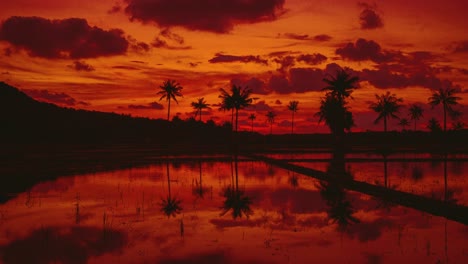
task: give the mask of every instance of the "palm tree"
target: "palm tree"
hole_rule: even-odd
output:
[[[321,99],[320,111],[316,115],[320,116],[319,122],[325,120],[331,131],[335,136],[335,142],[337,146],[342,144],[344,139],[344,131],[345,129],[349,130],[354,124],[352,114],[346,104],[347,104],[346,99],[351,96],[351,94],[358,84],[359,78],[355,76],[352,76],[341,68],[334,77],[330,75],[322,80],[328,85],[321,90],[323,91],[327,91],[324,98]]]
[[[329,128],[331,132],[337,136],[342,134],[344,129],[345,130],[349,131],[354,124],[352,113],[350,112],[346,102],[339,102],[338,99],[329,94],[325,96],[327,97],[321,99],[319,113],[318,111],[315,115],[319,117],[319,123],[323,121]]]
[[[422,116],[423,118],[423,111],[422,107],[419,106],[415,104],[413,104],[409,109],[409,111],[410,119],[414,121],[414,131],[416,131],[416,123]]]
[[[442,89],[442,88],[432,94],[429,98],[429,103],[432,107],[433,108],[438,105],[440,104],[443,106],[444,122],[444,133],[446,130],[446,120],[447,112],[449,111],[453,111],[452,107],[458,104],[457,100],[461,100],[461,98],[453,95],[457,92],[454,88],[450,88]]]
[[[166,171],[168,183],[168,195],[166,198],[162,198],[161,202],[160,203],[161,210],[168,218],[172,216],[174,217],[182,211],[181,202],[181,200],[172,196],[171,193],[170,180],[169,167],[169,163],[166,163]]]
[[[238,165],[237,156],[235,156],[234,164],[235,172],[235,184],[234,181],[234,177],[232,177],[232,185],[227,186],[223,191],[223,195],[225,199],[221,208],[222,209],[221,216],[225,215],[228,211],[232,210],[232,217],[235,219],[244,215],[248,218],[253,212],[250,207],[252,203],[252,199],[249,196],[245,195],[244,191],[239,189],[238,176]],[[234,173],[232,166],[231,162],[231,173]]]
[[[442,131],[442,129],[440,124],[438,120],[433,117],[432,118],[428,120],[427,128],[432,132],[436,133]]]
[[[276,115],[277,114],[272,111],[268,111],[266,115],[267,119],[267,122],[270,123],[270,136],[272,133],[272,126],[275,120]]]
[[[392,118],[399,119],[399,117],[395,114],[398,113],[401,106],[399,103],[403,102],[403,98],[397,98],[395,94],[391,94],[388,90],[386,94],[379,95],[375,95],[377,102],[370,103],[370,108],[379,114],[377,118],[373,123],[378,123],[382,118],[384,121],[384,131],[387,132],[387,119]]]
[[[218,97],[222,99],[221,106],[221,110],[230,110],[235,111],[235,119],[236,119],[234,128],[237,133],[238,129],[238,111],[252,104],[254,98],[251,98],[252,90],[247,88],[242,88],[239,86],[233,85],[231,89],[231,93],[229,93],[222,88],[220,89],[221,95]]]
[[[161,96],[162,97],[158,100],[161,101],[162,99],[166,99],[168,103],[168,113],[167,118],[169,121],[170,115],[170,110],[171,100],[173,100],[178,104],[176,97],[182,97],[181,91],[183,88],[181,85],[174,80],[167,80],[163,82],[163,83],[160,87],[161,90],[156,94]]]
[[[342,69],[336,72],[336,76],[327,76],[329,77],[322,80],[329,85],[322,89],[322,91],[327,91],[327,93],[336,98],[340,101],[342,101],[349,97],[355,88],[357,88],[357,83],[359,79],[357,76],[352,77],[349,73]]]
[[[409,120],[405,118],[401,118],[398,124],[398,125],[402,127],[402,131],[403,131],[407,128],[406,127],[410,125],[409,121],[407,121]]]
[[[287,107],[292,113],[292,117],[291,130],[291,134],[293,134],[294,122],[294,113],[297,112],[298,108],[299,101],[290,101]]]
[[[254,120],[256,119],[256,115],[254,114],[250,114],[248,118],[249,118],[250,121],[251,119],[251,132],[253,132],[254,124]]]
[[[202,110],[205,109],[210,109],[210,104],[207,104],[203,97],[202,98],[198,98],[196,102],[192,102],[191,105],[197,113],[199,116],[199,120],[202,121]]]

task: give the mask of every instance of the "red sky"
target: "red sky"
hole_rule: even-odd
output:
[[[176,79],[183,87],[183,97],[171,109],[171,115],[179,114],[184,119],[194,115],[189,103],[202,96],[211,104],[218,104],[219,88],[229,89],[232,83],[246,85],[253,89],[257,98],[256,107],[242,113],[240,119],[241,129],[251,129],[246,115],[256,113],[255,130],[268,133],[265,114],[268,109],[278,113],[273,129],[274,133],[287,133],[290,129],[290,112],[285,108],[290,100],[300,101],[296,118],[297,132],[308,133],[329,131],[315,117],[324,85],[322,78],[328,73],[334,73],[338,66],[350,68],[352,72],[360,77],[360,88],[354,91],[351,106],[357,123],[353,131],[382,130],[382,124],[372,124],[377,115],[367,108],[374,95],[390,91],[405,99],[400,117],[408,117],[408,104],[417,103],[425,107],[424,118],[419,123],[419,128],[424,130],[429,117],[441,118],[441,107],[431,110],[426,100],[434,89],[452,87],[460,91],[462,120],[466,125],[468,110],[468,47],[466,10],[468,6],[465,0],[439,1],[383,1],[365,2],[342,0],[266,0],[262,1],[228,0],[224,1],[210,0],[191,1],[187,0],[79,0],[17,0],[3,3],[0,12],[0,80],[17,87],[37,99],[75,108],[123,113],[154,118],[166,118],[166,104],[155,95],[159,87],[165,79]],[[229,114],[221,112],[214,107],[203,117],[219,123],[230,119]],[[389,129],[398,129],[396,120],[391,120]]]

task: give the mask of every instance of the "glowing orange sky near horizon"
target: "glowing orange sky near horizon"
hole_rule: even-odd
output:
[[[125,52],[108,56],[92,56],[73,58],[50,58],[34,55],[26,48],[15,45],[0,34],[0,80],[32,94],[30,90],[48,90],[49,99],[35,94],[36,99],[54,102],[61,92],[77,101],[68,105],[55,101],[59,105],[92,110],[115,112],[155,118],[165,118],[167,114],[166,103],[155,96],[159,86],[165,79],[176,79],[184,88],[179,103],[171,105],[171,116],[178,114],[184,119],[194,115],[190,103],[203,96],[210,104],[218,104],[219,88],[229,89],[232,79],[238,79],[243,85],[253,78],[258,86],[255,91],[264,91],[254,95],[259,106],[248,112],[243,111],[240,118],[241,130],[251,130],[247,114],[256,113],[255,130],[264,133],[270,132],[265,115],[268,108],[278,113],[273,133],[289,133],[291,114],[285,107],[290,100],[300,101],[295,120],[295,131],[302,133],[324,132],[329,130],[313,115],[317,111],[320,98],[323,94],[319,82],[307,83],[308,74],[300,74],[301,69],[306,72],[316,69],[323,71],[332,63],[350,68],[362,74],[360,88],[355,91],[350,105],[355,116],[356,126],[352,131],[382,130],[382,124],[372,124],[377,115],[369,111],[368,102],[374,100],[374,95],[390,91],[404,98],[404,104],[419,103],[425,105],[425,115],[417,127],[424,129],[428,119],[434,117],[441,118],[440,108],[431,110],[426,101],[437,84],[427,79],[450,80],[450,85],[460,90],[461,104],[458,109],[463,112],[462,121],[467,123],[468,48],[466,10],[468,5],[464,0],[456,0],[449,3],[437,1],[377,1],[364,4],[357,1],[331,0],[304,1],[298,0],[270,0],[262,2],[279,3],[273,19],[267,9],[254,1],[248,4],[253,7],[233,15],[227,11],[226,16],[232,15],[232,28],[224,28],[219,32],[213,32],[214,23],[204,27],[189,23],[195,21],[187,10],[174,10],[173,20],[157,17],[157,11],[146,13],[162,23],[142,23],[137,19],[130,20],[124,9],[130,3],[138,3],[142,0],[105,0],[97,2],[90,0],[71,1],[49,0],[18,0],[1,4],[0,19],[3,23],[13,16],[53,19],[84,18],[89,25],[106,31],[116,28],[121,29],[130,46]],[[349,50],[342,54],[336,51],[350,43],[355,46],[360,38],[379,44],[381,50],[374,54],[372,50]],[[204,120],[213,119],[217,124],[230,119],[230,115],[214,108],[203,116]],[[360,15],[366,9],[382,20],[379,26],[369,17],[370,29],[362,29]],[[386,73],[404,75],[410,80],[399,86],[396,81],[386,80],[383,74],[385,64],[393,67]],[[215,8],[207,5],[210,1],[200,1],[208,20],[215,16]],[[321,54],[327,59],[312,62],[298,59],[307,54]],[[152,47],[147,51],[134,49],[132,45],[142,41]],[[275,86],[272,76],[281,77],[286,83],[284,88]],[[154,101],[163,104],[163,109],[143,109]],[[398,62],[390,60],[382,61],[381,56],[398,56]],[[266,12],[268,19],[256,13],[256,9]],[[226,61],[228,55],[237,56],[237,61]],[[392,119],[389,129],[400,129]],[[401,117],[407,117],[407,107],[401,111]],[[226,2],[238,4],[246,1],[231,0]],[[217,57],[222,61],[217,63],[209,62]],[[159,45],[149,45],[159,38]],[[84,67],[77,71],[77,63]],[[177,3],[186,3],[190,1],[178,0]],[[325,39],[317,36],[328,35]]]

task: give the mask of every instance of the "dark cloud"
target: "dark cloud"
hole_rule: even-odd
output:
[[[146,105],[132,105],[134,104],[128,105],[128,109],[142,110],[143,109],[153,109],[160,110],[164,109],[164,107],[163,105],[158,103],[159,102],[152,102]]]
[[[130,70],[140,70],[140,68],[135,67],[131,66],[119,65],[111,67],[114,69]]]
[[[316,65],[326,61],[327,59],[327,57],[319,53],[315,53],[313,54],[303,54],[297,57],[297,61],[301,61],[306,63],[307,64],[312,65]]]
[[[289,93],[289,81],[285,76],[281,75],[272,75],[270,78],[268,85],[270,87],[271,91],[274,91],[278,93],[283,94]]]
[[[125,11],[130,17],[131,20],[136,20],[145,23],[155,23],[161,27],[171,27],[178,26],[193,30],[207,31],[217,33],[225,33],[229,32],[238,24],[250,24],[260,22],[275,20],[285,12],[284,6],[285,0],[267,0],[261,1],[227,0],[223,1],[213,0],[202,0],[198,1],[186,0],[161,0],[157,1],[139,0],[124,0],[127,4]]]
[[[290,92],[294,92],[301,93],[309,91],[317,91],[321,90],[324,86],[323,80],[324,76],[323,71],[319,69],[307,68],[292,68],[289,73],[290,73],[290,80],[291,88]]]
[[[234,85],[243,87],[247,87],[252,90],[253,94],[263,94],[261,95],[267,94],[270,92],[267,88],[267,87],[263,81],[257,78],[254,77],[247,80],[244,80],[239,78],[235,78],[231,80],[231,85]]]
[[[404,57],[401,52],[388,50],[383,50],[380,45],[376,42],[372,40],[368,40],[360,38],[354,43],[349,42],[343,45],[345,46],[336,49],[335,53],[345,59],[353,61],[361,61],[370,60],[377,63],[381,63],[393,61],[400,60]]]
[[[128,40],[124,37],[124,32],[119,29],[104,30],[95,26],[90,26],[85,19],[74,18],[51,20],[39,17],[24,17],[14,16],[5,20],[2,24],[0,30],[0,40],[4,40],[19,49],[24,49],[32,56],[47,58],[70,58],[74,59],[85,58],[90,58],[102,56],[109,56],[125,54],[128,48],[129,44]]]
[[[218,53],[213,58],[208,61],[211,63],[223,63],[240,62],[247,63],[251,62],[261,64],[267,65],[268,61],[264,59],[263,59],[259,56],[250,55],[242,56],[230,55]]]
[[[73,65],[70,65],[74,70],[79,71],[84,71],[88,72],[95,71],[95,69],[92,65],[85,63],[87,62],[81,61],[75,61],[74,60]]]
[[[287,56],[274,58],[273,60],[274,62],[279,64],[280,66],[281,67],[277,70],[284,73],[285,72],[295,65],[296,58],[293,56],[289,56],[289,55]]]
[[[361,12],[359,17],[361,30],[362,29],[373,29],[380,28],[384,26],[384,24],[381,17],[376,11],[376,6],[374,5],[370,5],[366,3],[359,3],[359,4],[363,9]]]
[[[310,39],[309,35],[305,34],[301,35],[302,34],[288,33],[282,33],[284,34],[280,34],[277,36],[284,38],[292,39],[297,40],[308,40]]]
[[[458,53],[464,53],[468,52],[468,39],[467,41],[463,41],[456,43],[453,49],[453,52]]]
[[[130,46],[133,51],[137,53],[145,53],[150,51],[151,49],[150,45],[144,42],[134,42],[136,43],[132,43]]]
[[[177,34],[172,32],[169,28],[165,28],[157,35],[151,45],[154,47],[159,48],[171,49],[176,50],[182,50],[191,49],[191,46],[189,46],[185,45],[185,41],[183,37]]]
[[[276,99],[275,104],[280,105],[283,103],[279,100],[277,100]]]
[[[121,4],[120,6],[120,2],[119,4],[118,2],[114,4],[107,12],[108,14],[112,14],[119,13],[122,9]]]
[[[313,37],[313,39],[317,41],[324,42],[331,40],[332,38],[331,36],[324,34],[320,34]]]
[[[62,92],[63,93],[56,93],[50,92],[47,90],[28,89],[24,89],[23,92],[25,93],[29,96],[37,100],[41,101],[45,101],[51,103],[69,106],[74,106],[79,104],[82,105],[89,105],[88,103],[80,101],[78,101],[69,95]]]
[[[260,101],[246,108],[247,111],[271,111],[275,110],[264,101]]]

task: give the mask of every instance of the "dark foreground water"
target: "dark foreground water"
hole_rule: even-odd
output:
[[[463,224],[346,189],[336,181],[326,182],[278,168],[260,161],[252,161],[240,156],[237,162],[203,161],[163,162],[144,167],[108,172],[93,173],[60,178],[54,181],[39,183],[28,191],[19,195],[0,206],[0,262],[9,263],[330,263],[468,263],[468,226]],[[385,156],[356,154],[347,156],[346,177],[376,185],[462,205],[468,205],[468,164],[464,156],[396,155]],[[301,166],[330,172],[330,154],[271,155]]]

